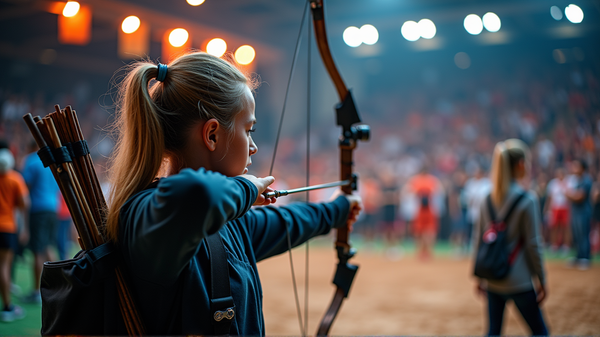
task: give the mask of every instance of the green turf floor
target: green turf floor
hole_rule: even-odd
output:
[[[21,301],[21,295],[29,294],[33,288],[32,264],[33,256],[27,251],[23,257],[18,259],[15,264],[15,276],[13,281],[20,287],[20,294],[13,294],[12,299],[13,303],[19,305],[26,311],[26,315],[24,319],[8,323],[4,323],[0,322],[0,336],[23,336],[40,335],[41,321],[41,304],[26,304]]]

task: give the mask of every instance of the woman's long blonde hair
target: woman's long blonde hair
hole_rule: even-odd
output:
[[[227,130],[232,131],[234,118],[243,109],[246,86],[254,91],[257,80],[244,74],[231,63],[219,58],[203,52],[193,52],[179,57],[170,63],[164,81],[160,82],[150,83],[158,74],[158,65],[148,62],[137,62],[129,67],[128,74],[118,86],[117,115],[114,127],[118,138],[109,162],[109,178],[111,185],[107,218],[106,235],[110,240],[117,241],[120,209],[129,198],[149,185],[158,175],[167,158],[178,155],[185,145],[190,128],[198,122],[214,118]]]
[[[502,142],[497,143],[493,153],[490,177],[492,186],[491,189],[491,199],[495,206],[500,206],[504,200],[510,186],[511,181],[514,177],[514,170],[518,163],[523,159],[527,166],[531,158],[529,147],[522,141],[518,139],[509,139]]]

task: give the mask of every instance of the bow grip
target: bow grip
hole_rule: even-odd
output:
[[[348,296],[349,292],[355,276],[358,270],[358,265],[349,264],[347,261],[355,255],[355,249],[346,249],[346,247],[337,246],[336,248],[338,255],[339,262],[337,265],[336,273],[334,275],[333,284],[337,286],[344,293],[344,297]]]

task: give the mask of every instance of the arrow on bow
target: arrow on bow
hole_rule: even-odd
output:
[[[339,140],[340,156],[340,178],[339,182],[306,187],[288,191],[276,191],[268,197],[277,197],[293,193],[336,186],[341,186],[342,191],[347,194],[351,194],[357,188],[356,177],[353,173],[353,153],[358,141],[367,141],[370,136],[369,125],[358,125],[361,121],[350,91],[347,88],[334,62],[329,46],[326,32],[323,0],[307,0],[307,4],[310,3],[316,40],[322,60],[334,84],[340,100],[336,107],[336,123],[343,129]],[[337,267],[333,282],[336,288],[331,304],[322,319],[317,332],[317,336],[327,336],[335,318],[341,307],[343,300],[347,297],[359,266],[347,263],[355,254],[355,250],[351,246],[349,240],[349,227],[338,228],[335,245],[338,258]],[[271,175],[280,134],[291,80],[299,48],[301,33],[299,33],[287,88],[274,151],[273,160],[271,164]],[[288,243],[290,247],[290,260],[298,313],[300,314],[295,278],[291,258],[291,245],[288,229]],[[304,15],[301,22],[304,23]]]

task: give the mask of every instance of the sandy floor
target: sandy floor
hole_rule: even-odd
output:
[[[485,328],[485,300],[476,297],[471,277],[469,261],[440,257],[426,263],[420,262],[410,255],[393,262],[380,254],[363,252],[354,259],[360,268],[349,297],[344,303],[331,331],[331,335],[482,335]],[[600,268],[597,264],[587,271],[566,268],[563,262],[548,262],[546,266],[548,275],[549,296],[543,306],[544,315],[552,335],[581,335],[600,334]],[[260,263],[259,267],[264,291],[264,310],[268,335],[301,335],[293,295],[288,255],[283,255]],[[310,257],[309,304],[309,334],[313,334],[333,295],[333,287],[330,283],[335,263],[333,249],[318,248],[311,249]],[[522,335],[531,333],[511,302],[505,315],[503,334]],[[294,258],[300,298],[304,299],[304,251],[295,250]]]

